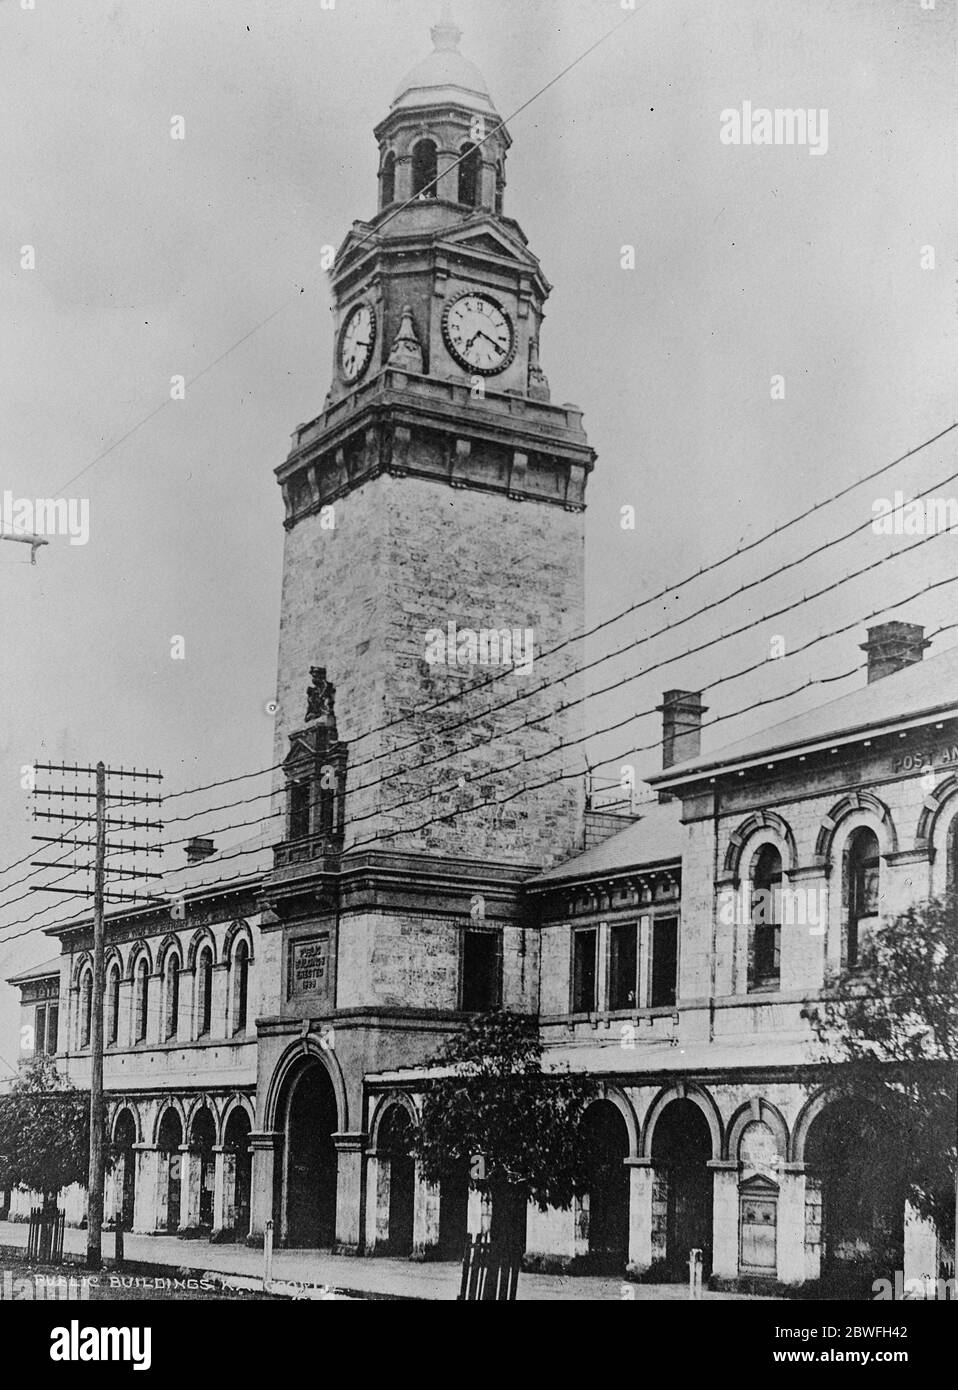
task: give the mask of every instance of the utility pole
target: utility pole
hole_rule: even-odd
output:
[[[94,840],[69,840],[70,830],[60,837],[34,836],[36,840],[67,846],[67,853],[82,846],[94,848],[93,863],[63,865],[61,861],[31,861],[39,867],[66,869],[65,878],[76,872],[93,872],[93,889],[45,885],[31,890],[69,893],[93,898],[93,978],[90,1025],[90,1053],[91,1057],[88,1191],[87,1270],[96,1271],[102,1267],[102,1230],[104,1213],[105,1155],[104,1149],[105,1111],[103,1077],[105,974],[105,902],[135,901],[165,903],[164,899],[147,894],[119,892],[111,887],[107,877],[158,878],[162,875],[131,868],[106,868],[108,855],[131,853],[163,853],[160,845],[108,843],[107,826],[139,830],[162,830],[162,822],[127,820],[107,816],[108,798],[122,803],[160,803],[163,797],[115,792],[108,797],[107,777],[161,780],[161,774],[107,768],[101,760],[94,769],[35,763],[35,771],[56,772],[95,777],[95,790],[34,788],[36,795],[95,800],[94,816],[56,812],[35,812],[37,818],[64,820],[95,827]]]

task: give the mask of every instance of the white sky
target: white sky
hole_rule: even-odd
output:
[[[0,866],[30,851],[30,801],[19,789],[19,767],[37,757],[162,767],[170,791],[269,764],[283,530],[281,500],[271,471],[284,458],[292,428],[320,413],[333,354],[321,249],[376,209],[376,149],[372,134],[405,70],[428,51],[436,0],[258,0],[36,0],[36,10],[0,3],[0,78],[7,117],[0,135],[0,362],[0,491],[48,496],[168,397],[171,375],[194,376],[274,310],[283,310],[66,492],[91,500],[93,537],[85,548],[54,542],[31,570],[25,548],[0,544]],[[541,345],[555,400],[578,401],[598,457],[587,520],[589,617],[594,622],[660,589],[936,433],[955,418],[955,7],[909,0],[640,0],[635,18],[513,122],[507,201],[555,286]],[[585,706],[592,730],[655,705],[666,686],[697,687],[762,657],[774,633],[793,646],[952,572],[955,537],[945,537],[793,614],[655,672]],[[465,54],[482,68],[504,117],[624,17],[617,0],[457,0]],[[592,657],[677,617],[867,519],[874,497],[926,486],[958,470],[954,437],[714,576],[604,632],[587,648]],[[594,673],[602,685],[778,607],[903,544],[867,534]],[[749,100],[754,106],[828,108],[829,152],[721,145],[720,112]],[[864,627],[705,696],[713,716],[854,666]],[[38,932],[10,941],[20,916],[48,902],[19,888],[1,890],[0,977],[55,954]],[[717,727],[712,747],[862,682],[862,674]],[[652,713],[590,748],[595,761],[656,740],[660,717]],[[890,614],[936,626],[954,620],[954,592],[949,587]],[[16,1060],[15,993],[0,984],[0,1055]],[[636,531],[620,530],[620,507],[638,507]],[[170,116],[185,116],[186,141],[170,140]],[[185,636],[187,660],[169,659],[172,635]],[[622,244],[636,246],[636,270],[620,269]],[[36,246],[37,269],[20,269],[22,245]],[[921,247],[935,246],[937,270],[920,269]],[[785,376],[786,400],[770,399],[772,374]],[[657,755],[639,754],[639,770],[653,771]]]

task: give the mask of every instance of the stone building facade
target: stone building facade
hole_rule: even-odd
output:
[[[853,1168],[825,1164],[830,1132],[856,1120],[834,1103],[801,1012],[885,919],[949,882],[958,794],[956,654],[921,659],[925,640],[910,624],[886,624],[868,636],[869,681],[859,691],[712,755],[699,752],[703,703],[696,692],[667,690],[662,704],[664,767],[649,803],[624,822],[588,812],[576,761],[584,729],[575,641],[583,626],[583,505],[593,458],[577,406],[553,404],[538,353],[548,282],[504,202],[509,141],[481,75],[461,54],[456,26],[445,20],[433,30],[434,51],[405,78],[381,126],[378,213],[346,236],[333,270],[334,376],[320,416],[297,429],[279,476],[286,528],[278,675],[273,829],[238,877],[213,854],[160,884],[173,905],[109,917],[106,1080],[114,1161],[108,1207],[140,1231],[205,1229],[261,1242],[268,1222],[284,1244],[452,1258],[489,1216],[459,1169],[431,1188],[407,1154],[432,1058],[473,1012],[498,1007],[538,1016],[548,1064],[567,1064],[601,1086],[588,1118],[595,1183],[568,1211],[528,1211],[526,1253],[541,1264],[678,1280],[694,1248],[715,1280],[797,1286],[817,1282],[863,1254],[932,1276],[954,1252],[889,1190],[857,1198]],[[49,1047],[51,998],[58,1006],[56,1057],[78,1085],[88,1079],[90,924],[59,929],[60,960],[18,978],[26,1020]],[[527,671],[505,640],[530,631],[535,661]]]

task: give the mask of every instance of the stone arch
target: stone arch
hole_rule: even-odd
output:
[[[653,1101],[646,1115],[642,1136],[642,1145],[638,1156],[651,1157],[654,1128],[661,1114],[672,1100],[688,1100],[697,1106],[702,1112],[709,1129],[712,1148],[711,1159],[721,1159],[724,1127],[718,1107],[710,1093],[700,1086],[679,1081],[661,1089]]]
[[[164,1103],[158,1109],[153,1126],[152,1143],[156,1146],[159,1142],[159,1133],[165,1116],[169,1111],[173,1111],[179,1119],[182,1135],[185,1136],[187,1132],[186,1115],[182,1100],[177,1096],[172,1095],[167,1097]]]
[[[746,844],[764,830],[770,832],[768,839],[782,851],[783,870],[790,873],[797,865],[797,855],[794,835],[787,821],[777,813],[768,810],[752,814],[739,824],[729,837],[723,864],[723,873],[737,880],[741,877],[741,863]]]
[[[227,1126],[232,1115],[238,1110],[243,1110],[250,1123],[251,1129],[255,1129],[255,1112],[253,1104],[248,1095],[236,1094],[226,1100],[220,1119],[220,1133],[225,1136]]]
[[[379,1097],[369,1125],[369,1148],[375,1150],[379,1142],[379,1133],[384,1119],[391,1107],[398,1104],[402,1108],[406,1110],[414,1127],[418,1128],[420,1120],[419,1112],[411,1098],[408,1094],[398,1090],[392,1090]]]
[[[173,952],[177,954],[181,969],[183,965],[183,951],[181,943],[175,934],[169,933],[163,938],[158,947],[156,955],[157,971],[160,975],[164,972],[168,956]]]
[[[147,962],[149,975],[153,975],[154,969],[152,956],[147,940],[142,938],[133,943],[128,958],[126,979],[130,981],[134,980],[141,959],[145,956]]]
[[[625,1093],[618,1088],[607,1083],[600,1083],[589,1104],[604,1100],[612,1104],[621,1114],[627,1129],[629,1140],[629,1157],[636,1157],[641,1153],[640,1142],[640,1126],[633,1107]]]
[[[349,1132],[349,1116],[346,1086],[338,1060],[330,1050],[322,1047],[313,1037],[307,1037],[292,1044],[280,1057],[275,1067],[267,1090],[264,1126],[268,1131],[279,1128],[279,1107],[288,1083],[298,1068],[308,1060],[319,1061],[328,1072],[336,1100],[339,1132]]]
[[[879,838],[880,851],[883,855],[897,851],[898,845],[897,833],[890,810],[877,796],[867,791],[855,791],[840,799],[823,819],[818,830],[815,846],[815,855],[823,862],[831,862],[834,841],[840,824],[856,812],[863,812],[866,818],[863,822],[869,824]]]
[[[92,970],[92,956],[90,952],[84,951],[79,955],[74,963],[71,982],[71,989],[78,990],[80,986],[81,977],[85,968],[88,967]]]
[[[939,783],[924,799],[918,821],[915,838],[915,848],[927,852],[933,845],[937,823],[944,810],[947,803],[958,794],[958,775],[952,774]]]
[[[186,968],[194,971],[199,952],[203,946],[208,944],[212,952],[212,962],[214,966],[218,963],[218,955],[215,935],[209,927],[203,927],[196,930],[190,940],[187,952]]]
[[[779,1153],[784,1162],[789,1157],[789,1133],[787,1123],[782,1113],[777,1107],[761,1097],[754,1097],[739,1107],[728,1124],[724,1158],[736,1162],[742,1133],[748,1124],[757,1120],[765,1123],[774,1133]]]
[[[111,945],[106,949],[104,963],[105,976],[108,977],[110,969],[115,962],[119,965],[121,981],[124,977],[124,965],[122,953],[116,945]]]
[[[208,1109],[213,1119],[217,1143],[221,1142],[221,1130],[219,1106],[215,1097],[205,1092],[194,1097],[186,1111],[186,1122],[184,1126],[184,1132],[187,1142],[194,1122],[199,1112],[203,1109]]]
[[[112,1106],[109,1128],[110,1141],[111,1145],[116,1143],[116,1129],[121,1115],[125,1112],[129,1112],[133,1121],[137,1144],[143,1141],[143,1127],[138,1107],[135,1101],[123,1097]]]
[[[237,944],[240,939],[245,939],[249,953],[249,963],[252,964],[254,959],[253,940],[252,931],[248,923],[243,919],[236,919],[230,925],[225,936],[223,946],[223,959],[232,964],[233,953]]]
[[[789,1157],[790,1161],[797,1163],[805,1163],[805,1146],[812,1123],[828,1104],[839,1097],[840,1093],[835,1087],[826,1085],[821,1087],[808,1097],[801,1109],[793,1127]]]

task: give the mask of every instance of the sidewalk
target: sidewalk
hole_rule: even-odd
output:
[[[454,1301],[458,1295],[461,1269],[458,1263],[420,1263],[396,1259],[337,1256],[313,1250],[275,1250],[273,1262],[273,1283],[312,1287],[316,1292],[323,1287],[351,1297]],[[245,1281],[261,1281],[263,1271],[263,1252],[240,1245],[214,1245],[202,1240],[181,1240],[173,1236],[125,1235],[125,1256],[129,1262],[186,1268],[191,1271],[240,1276]],[[568,1301],[687,1300],[685,1285],[639,1285],[608,1277],[574,1277],[521,1273],[517,1298],[527,1301]],[[27,1223],[0,1222],[0,1246],[26,1248],[28,1228]],[[67,1227],[64,1238],[65,1252],[81,1255],[86,1249],[86,1231]],[[112,1232],[103,1232],[103,1253],[108,1264],[112,1261],[114,1238]],[[741,1300],[745,1295],[704,1292],[704,1300]]]

